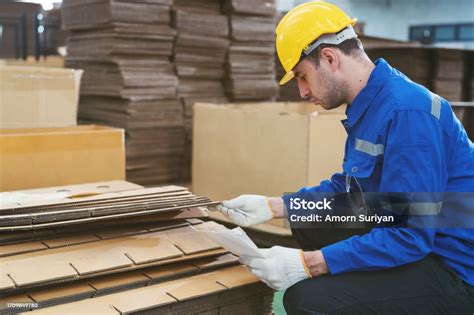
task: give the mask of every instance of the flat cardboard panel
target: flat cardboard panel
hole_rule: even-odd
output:
[[[169,235],[171,239],[177,247],[187,255],[219,248],[220,246],[201,235],[195,232],[190,232],[186,233],[173,233]]]
[[[69,185],[65,185],[52,187],[24,190],[16,191],[25,194],[43,194],[61,192],[65,192],[69,196],[75,197],[82,196],[101,194],[105,193],[114,192],[127,191],[137,189],[143,189],[144,187],[131,182],[126,181],[122,180],[115,180],[111,181],[103,181],[80,184]]]
[[[228,254],[224,255],[215,257],[210,257],[199,259],[196,260],[192,262],[192,264],[200,269],[205,269],[212,268],[214,267],[238,262],[238,257],[233,255],[234,254]]]
[[[34,314],[49,314],[54,315],[63,314],[86,315],[96,314],[105,315],[120,315],[120,312],[115,309],[108,301],[101,300],[97,299],[89,299],[81,301],[70,303],[64,304],[57,306],[39,309],[34,311]]]
[[[1,245],[0,248],[0,257],[5,256],[35,251],[47,249],[47,246],[38,241],[39,242],[27,242],[19,244],[5,245]]]
[[[98,242],[93,246],[83,247],[76,252],[76,255],[69,255],[69,261],[74,268],[82,275],[93,273],[97,273],[103,271],[131,266],[133,263],[124,253],[122,246],[124,242],[123,240],[116,242],[112,242],[113,240],[106,241]],[[88,246],[92,244],[84,244]]]
[[[234,267],[228,268],[226,273],[219,275],[217,282],[223,285],[229,289],[232,289],[241,286],[260,281],[259,278],[252,274],[246,266],[240,265]]]
[[[138,272],[133,272],[129,273],[121,273],[113,275],[103,277],[99,278],[93,278],[88,281],[90,285],[99,291],[99,292],[105,290],[116,287],[124,286],[128,286],[134,284],[143,284],[149,283],[150,279],[144,275]]]
[[[53,257],[45,256],[41,256],[37,257],[31,257],[23,259],[17,259],[11,262],[4,262],[0,261],[0,272],[4,275],[8,273],[18,286],[23,286],[30,285],[47,281],[57,280],[75,277],[77,276],[77,272],[70,266],[65,257],[57,256]],[[19,257],[24,255],[19,255],[11,257]]]
[[[63,285],[52,288],[45,289],[33,291],[29,292],[29,294],[35,301],[39,303],[54,299],[59,299],[68,297],[76,295],[90,295],[91,298],[96,291],[92,287],[85,283],[70,283],[72,284]]]
[[[92,234],[74,234],[76,235],[72,235],[58,238],[48,239],[41,242],[46,245],[50,248],[54,248],[59,247],[68,246],[98,241],[101,239],[97,236]]]
[[[0,66],[0,128],[25,128],[54,127],[75,126],[77,118],[77,110],[80,80],[83,71],[70,69],[12,66]]]
[[[193,281],[196,276],[191,278],[185,279],[176,280],[173,284],[167,291],[170,295],[180,301],[205,295],[218,292],[225,291],[227,288],[217,282],[216,283],[216,278],[209,275],[205,274],[200,277],[198,281]]]
[[[222,200],[232,198],[245,193],[271,195],[280,195],[284,192],[291,191],[296,186],[303,186],[306,180],[308,157],[308,129],[307,116],[299,113],[305,108],[302,106],[286,105],[282,103],[266,103],[250,105],[221,105],[203,104],[197,103],[194,108],[193,151],[193,179],[192,190],[197,194],[207,195],[214,200]]]
[[[14,283],[13,282],[7,274],[3,273],[1,274],[0,275],[0,290],[11,289],[15,287]]]
[[[138,248],[138,247],[127,249],[126,254],[135,264],[141,264],[159,260],[167,259],[182,256],[183,252],[178,249],[174,244],[173,240],[163,234],[151,233],[146,234],[138,235],[133,238],[138,239],[144,244]]]
[[[108,180],[123,180],[125,176],[125,163],[123,130],[114,128],[90,125],[66,128],[20,129],[0,130],[0,191],[4,191],[93,182]]]
[[[145,310],[150,308],[172,303],[176,303],[176,299],[167,294],[169,290],[169,283],[165,283],[142,288],[136,289],[117,294],[111,297],[111,301],[113,306],[122,313],[126,313],[134,311]]]
[[[198,268],[191,263],[193,262],[180,262],[178,263],[174,263],[169,265],[161,266],[155,269],[149,269],[143,272],[145,275],[155,280],[182,273],[193,272],[197,272]]]

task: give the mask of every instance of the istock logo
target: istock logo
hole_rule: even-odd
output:
[[[314,209],[321,210],[332,210],[331,204],[333,200],[334,199],[328,200],[325,197],[323,200],[317,201],[307,201],[303,199],[299,198],[290,198],[290,209],[293,210],[316,210]]]

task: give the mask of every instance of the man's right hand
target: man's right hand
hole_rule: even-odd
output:
[[[217,206],[217,209],[231,219],[236,224],[245,227],[265,222],[275,217],[270,201],[267,197],[258,195],[242,195],[229,201],[223,201],[222,205]]]

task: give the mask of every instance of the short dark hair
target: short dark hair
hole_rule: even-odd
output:
[[[344,55],[349,56],[358,56],[364,52],[363,46],[360,40],[356,37],[346,40],[338,45],[328,44],[322,44],[317,47],[310,55],[306,57],[314,63],[316,67],[319,67],[320,62],[321,50],[327,47],[331,47],[339,49]]]

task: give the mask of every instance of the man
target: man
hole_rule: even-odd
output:
[[[314,187],[304,188],[294,194],[270,198],[254,195],[244,195],[225,202],[218,209],[238,225],[247,226],[261,223],[271,219],[290,216],[295,213],[290,206],[293,197],[315,202],[323,194],[347,193],[355,190],[362,192],[411,194],[420,192],[429,193],[449,192],[462,194],[474,192],[474,147],[461,124],[455,117],[447,101],[415,83],[381,59],[374,63],[368,58],[352,28],[356,21],[350,18],[336,6],[322,2],[309,2],[294,8],[281,21],[276,30],[276,46],[280,61],[287,72],[280,85],[296,77],[301,97],[327,109],[333,109],[344,103],[348,104],[347,119],[342,122],[348,134],[342,172]],[[242,261],[263,281],[277,290],[288,289],[284,296],[284,304],[288,314],[472,314],[474,310],[474,232],[472,222],[473,204],[468,205],[461,211],[444,213],[445,220],[456,218],[457,225],[427,224],[426,220],[439,215],[441,204],[437,200],[409,203],[407,207],[412,214],[404,225],[375,228],[362,235],[357,235],[317,248],[318,229],[297,229],[292,227],[293,235],[304,250],[276,246],[261,250],[265,258],[241,257]],[[275,170],[283,173],[292,170]]]

